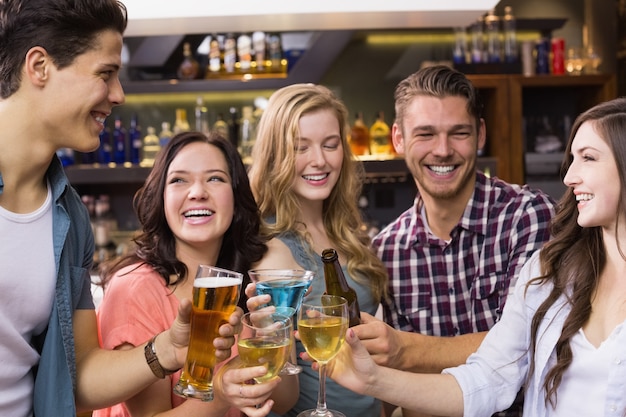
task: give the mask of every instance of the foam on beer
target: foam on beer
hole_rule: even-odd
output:
[[[201,288],[218,288],[223,287],[236,286],[241,284],[241,279],[230,277],[205,277],[203,278],[196,278],[194,281],[194,287]]]

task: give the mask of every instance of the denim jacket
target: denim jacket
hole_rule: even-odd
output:
[[[46,331],[33,342],[41,356],[35,374],[34,401],[34,417],[67,417],[76,415],[74,395],[76,384],[76,366],[72,318],[81,298],[89,295],[90,283],[90,271],[93,259],[94,241],[87,210],[76,191],[71,187],[58,158],[54,157],[45,176],[52,189],[53,203],[53,241],[57,280],[55,290],[55,299]],[[3,189],[3,181],[0,173],[0,194]]]

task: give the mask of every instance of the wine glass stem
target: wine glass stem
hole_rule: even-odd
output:
[[[319,385],[318,398],[316,410],[316,415],[324,416],[328,414],[326,402],[325,384],[326,380],[326,363],[319,363]]]

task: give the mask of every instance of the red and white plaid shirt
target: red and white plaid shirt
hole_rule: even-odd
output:
[[[496,178],[488,178],[478,170],[475,190],[458,225],[451,231],[451,241],[443,241],[430,233],[422,213],[423,201],[418,193],[414,205],[385,228],[373,239],[372,246],[388,269],[391,304],[383,303],[385,321],[397,329],[438,336],[452,336],[489,330],[499,318],[509,293],[513,289],[519,271],[527,259],[549,239],[549,223],[554,211],[554,203],[549,196],[537,190],[510,184]]]

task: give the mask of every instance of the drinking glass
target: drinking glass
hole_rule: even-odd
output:
[[[235,310],[238,301],[243,278],[243,274],[211,266],[199,265],[194,281],[189,343],[187,356],[181,376],[174,389],[174,393],[184,397],[209,401],[213,400],[213,375],[216,362],[214,341],[219,335],[219,327],[228,322],[230,316]]]
[[[271,297],[270,305],[276,306],[276,311],[294,318],[295,314],[299,309],[304,296],[311,285],[315,272],[306,270],[288,269],[257,269],[248,271],[250,278],[256,285],[257,295],[269,294]],[[281,375],[295,375],[301,372],[303,368],[288,361],[280,372]],[[296,344],[292,335],[292,346]]]
[[[292,321],[290,317],[280,313],[264,311],[247,312],[242,318],[242,329],[238,339],[238,351],[241,360],[246,367],[265,365],[268,373],[260,377],[254,378],[256,382],[261,383],[274,378],[284,366],[290,354],[293,329]]]
[[[316,409],[303,410],[297,417],[346,417],[342,413],[327,408],[325,394],[326,365],[339,351],[344,342],[349,321],[348,302],[342,297],[330,295],[322,295],[302,304],[298,314],[298,330],[301,341],[307,352],[319,365],[319,388],[317,405]]]

